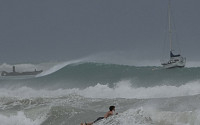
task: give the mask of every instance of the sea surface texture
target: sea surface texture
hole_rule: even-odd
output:
[[[114,115],[93,125],[200,125],[200,67],[191,67],[172,69],[163,69],[162,67],[146,66],[136,66],[90,62],[66,62],[52,65],[39,64],[35,66],[45,70],[36,76],[1,77],[0,78],[0,125],[80,125],[81,122],[89,122],[93,121],[97,118],[102,116],[107,112],[110,105],[115,105],[118,115]],[[16,70],[21,71],[27,71],[34,67],[34,64],[25,64],[23,65],[16,65]],[[8,70],[11,65],[5,64],[0,65],[0,71]]]

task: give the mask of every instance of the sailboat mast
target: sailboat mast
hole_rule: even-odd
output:
[[[168,19],[169,25],[169,37],[170,47],[170,51],[172,51],[172,35],[171,22],[171,0],[169,0],[168,7],[168,17],[169,21]]]

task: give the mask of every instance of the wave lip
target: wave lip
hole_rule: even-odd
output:
[[[75,61],[70,61],[62,63],[60,63],[56,65],[45,71],[44,71],[36,76],[36,77],[40,77],[48,75],[53,73],[57,71],[70,64],[81,62],[81,60],[73,60]]]

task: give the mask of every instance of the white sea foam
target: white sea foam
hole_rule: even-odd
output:
[[[130,82],[128,81],[122,81],[118,83],[117,83],[115,87],[113,88],[108,87],[108,85],[104,85],[98,84],[96,86],[92,86],[87,88],[86,89],[79,92],[82,95],[86,97],[95,98],[140,98],[138,99],[147,98],[156,98],[171,97],[184,96],[200,94],[200,86],[199,81],[191,82],[184,85],[178,86],[180,87],[172,86],[167,86],[167,85],[151,87],[146,88],[144,87],[136,88],[132,87]]]
[[[25,87],[22,87],[14,89],[6,89],[4,88],[0,89],[0,97],[11,97],[23,99],[29,98],[33,98],[42,97],[40,98],[60,97],[75,93],[80,90],[76,89],[69,89],[63,90],[65,89],[52,90],[40,89],[42,90],[37,90],[27,87],[23,86]]]
[[[153,122],[151,118],[148,113],[143,110],[143,108],[138,108],[140,109],[129,109],[129,110],[114,116],[110,117],[99,122],[94,125],[150,125],[150,124],[152,125],[152,121]]]
[[[15,115],[10,115],[8,116],[0,114],[0,125],[39,125],[41,124],[43,120],[41,119],[32,120],[32,119],[26,117],[26,115],[21,111],[19,112]]]
[[[139,109],[130,109],[117,115],[116,115],[105,120],[103,120],[95,124],[96,125],[199,125],[200,119],[200,115],[199,111],[194,111],[176,112],[162,111],[150,110],[146,110],[142,108],[137,108]]]
[[[90,98],[136,98],[140,99],[151,98],[160,98],[171,97],[184,96],[195,95],[200,94],[200,81],[198,81],[190,82],[184,85],[178,86],[169,86],[165,85],[159,86],[150,87],[144,88],[146,87],[141,87],[137,88],[133,87],[129,81],[122,81],[118,83],[117,82],[114,88],[112,88],[107,85],[97,84],[98,85],[88,87],[84,89],[80,89],[76,88],[72,89],[63,89],[51,90],[43,89],[37,90],[27,87],[22,87],[13,89],[4,88],[0,88],[0,97],[14,97],[21,98],[42,97],[60,97],[65,96],[70,94],[74,94]]]
[[[199,125],[200,121],[200,114],[199,110],[195,110],[197,111],[189,111],[179,112],[165,111],[157,112],[159,111],[148,112],[152,115],[150,115],[153,120],[154,121],[156,125],[158,124],[159,125]]]

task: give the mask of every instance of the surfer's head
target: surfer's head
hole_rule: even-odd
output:
[[[109,109],[111,111],[115,110],[115,106],[110,106]]]

